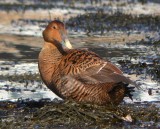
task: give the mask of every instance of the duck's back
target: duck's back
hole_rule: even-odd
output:
[[[66,55],[62,56],[62,57],[59,64],[57,69],[52,76],[52,84],[57,86],[56,87],[56,88],[61,97],[65,98],[69,98],[82,102],[88,102],[100,104],[115,103],[117,104],[122,101],[122,100],[127,93],[130,94],[128,89],[127,86],[129,85],[124,83],[130,83],[131,80],[130,80],[124,76],[123,75],[120,69],[119,69],[114,65],[102,59],[96,54],[92,52],[85,50],[81,50],[75,49],[73,50],[68,50]]]

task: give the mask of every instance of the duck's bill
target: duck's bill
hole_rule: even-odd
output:
[[[70,49],[72,49],[73,48],[69,40],[68,39],[67,35],[65,34],[67,33],[61,32],[62,38],[62,44],[66,47]]]
[[[64,42],[64,44],[67,48],[72,49],[73,48],[69,40],[67,39],[65,39]]]

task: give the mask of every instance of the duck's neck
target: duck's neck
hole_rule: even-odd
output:
[[[56,70],[61,58],[65,53],[65,52],[62,47],[61,44],[57,44],[57,46],[55,42],[55,44],[47,42],[45,42],[43,47],[39,55],[39,64],[38,62],[39,69],[42,79],[45,83],[47,85],[49,85],[50,84],[52,79],[51,80],[52,75],[54,72]]]

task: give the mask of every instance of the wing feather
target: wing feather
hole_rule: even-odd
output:
[[[94,53],[86,50],[75,50],[72,52],[68,53],[68,54],[62,61],[64,65],[64,61],[65,63],[65,70],[63,66],[60,72],[64,72],[62,73],[67,76],[71,76],[79,81],[86,84],[90,84],[109,83],[111,82],[116,83],[122,82],[135,85],[135,83],[127,77],[123,75],[122,71],[116,66],[113,64],[102,59]],[[67,71],[67,69],[69,70],[71,71]],[[78,57],[80,58],[77,58]]]

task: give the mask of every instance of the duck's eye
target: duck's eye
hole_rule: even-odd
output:
[[[55,25],[54,27],[53,25],[53,29],[56,29]]]

